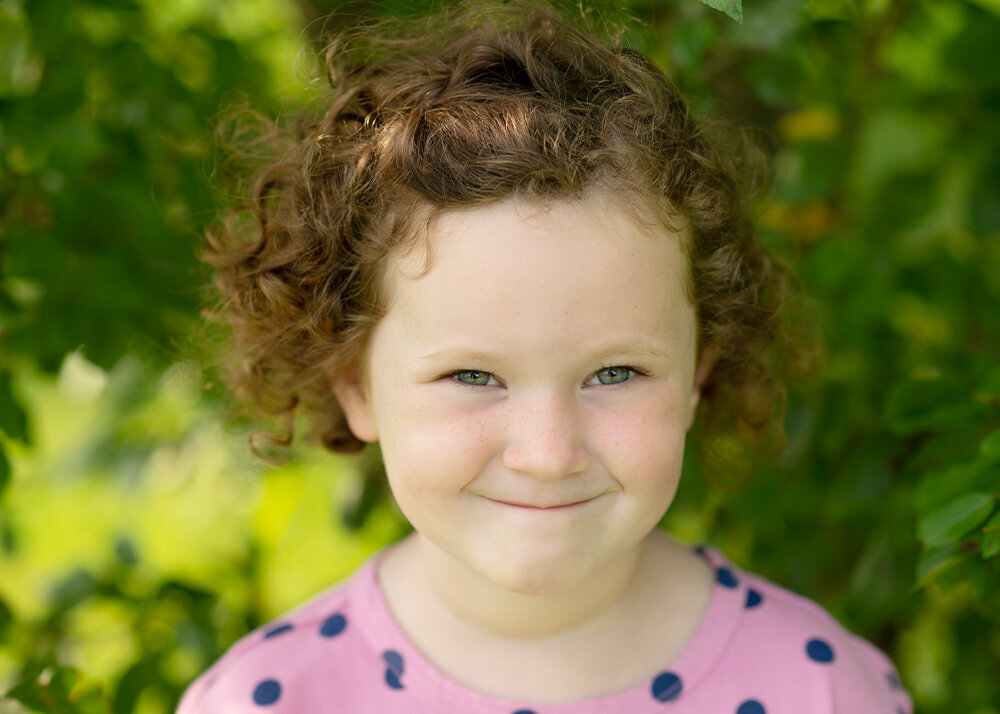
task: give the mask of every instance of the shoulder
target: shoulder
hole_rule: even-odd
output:
[[[319,711],[323,705],[311,699],[323,696],[322,688],[342,685],[360,676],[356,670],[379,656],[368,652],[369,647],[360,620],[364,609],[357,606],[359,578],[366,574],[364,568],[345,583],[329,588],[294,610],[248,634],[231,646],[222,657],[188,687],[179,704],[176,714],[199,714],[223,711],[230,713],[259,711],[261,706],[279,703],[278,709],[290,711]]]
[[[850,632],[817,603],[756,575],[742,571],[716,554],[707,554],[716,567],[720,586],[732,591],[739,608],[720,666],[737,680],[754,680],[758,689],[767,689],[772,700],[783,702],[779,708],[808,706],[814,712],[873,714],[895,714],[912,711],[909,698],[901,686],[894,666],[882,651],[864,639]]]

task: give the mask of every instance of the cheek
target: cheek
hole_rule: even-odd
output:
[[[420,390],[415,394],[397,400],[392,406],[393,422],[381,431],[383,456],[394,492],[401,498],[406,491],[416,497],[437,490],[452,490],[460,488],[476,477],[493,452],[493,438],[496,434],[496,427],[487,417],[473,409],[454,405],[442,406],[441,401]]]
[[[661,488],[673,486],[679,477],[684,451],[687,411],[678,391],[669,395],[651,393],[631,404],[626,411],[596,414],[591,429],[596,443],[600,444],[613,475],[630,481],[633,487]]]

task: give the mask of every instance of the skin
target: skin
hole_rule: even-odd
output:
[[[435,665],[454,678],[489,694],[555,701],[606,694],[638,683],[678,652],[693,633],[710,597],[711,575],[705,563],[655,529],[677,491],[685,442],[712,359],[697,360],[696,314],[687,296],[683,236],[641,225],[610,198],[594,194],[586,199],[541,204],[510,201],[439,215],[430,229],[431,269],[421,276],[426,255],[419,250],[395,257],[389,271],[391,309],[374,330],[366,356],[366,383],[351,373],[333,378],[333,386],[353,432],[364,441],[380,441],[393,497],[416,531],[382,560],[378,578],[390,607],[405,632]],[[609,646],[624,654],[610,674],[605,659]]]

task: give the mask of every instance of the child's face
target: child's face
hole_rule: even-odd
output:
[[[685,293],[686,262],[678,236],[642,230],[610,200],[554,202],[545,209],[515,201],[441,215],[431,227],[432,269],[414,281],[424,264],[422,252],[397,258],[389,276],[393,305],[373,333],[367,358],[369,381],[364,389],[346,380],[334,385],[355,434],[366,441],[379,440],[392,492],[416,531],[457,563],[508,589],[526,593],[557,592],[596,574],[616,559],[630,554],[655,526],[673,499],[680,474],[685,437],[697,402],[695,313]]]

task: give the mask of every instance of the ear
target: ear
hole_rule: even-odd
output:
[[[707,346],[700,350],[693,382],[688,423],[688,430],[693,425],[704,384],[711,373],[721,354],[717,346]]]
[[[377,441],[377,431],[373,408],[367,385],[363,384],[356,367],[343,373],[331,374],[330,379],[333,391],[340,405],[344,412],[351,431],[358,439],[370,443]]]

